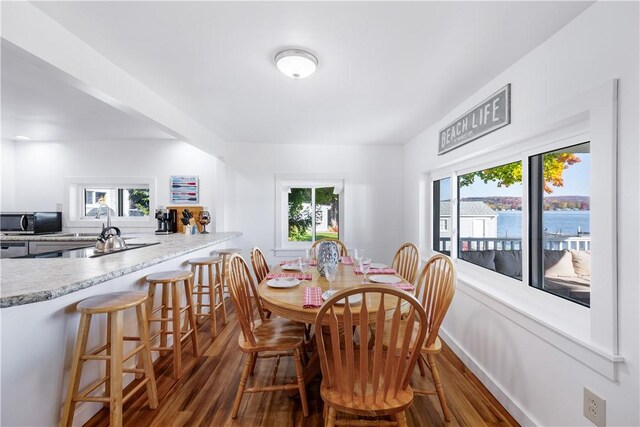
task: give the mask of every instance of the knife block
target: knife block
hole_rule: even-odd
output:
[[[184,226],[182,222],[183,215],[182,213],[184,209],[186,209],[193,214],[193,219],[197,228],[199,233],[202,232],[203,227],[197,222],[200,212],[204,211],[203,206],[189,205],[171,205],[166,207],[169,209],[176,209],[177,213],[177,233],[184,233]]]

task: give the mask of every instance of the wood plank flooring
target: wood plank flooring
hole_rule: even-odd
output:
[[[300,401],[297,397],[291,398],[284,392],[245,394],[237,420],[232,420],[230,416],[245,356],[238,350],[237,339],[240,329],[231,303],[228,299],[229,323],[220,332],[213,342],[209,336],[209,322],[202,323],[198,331],[203,356],[196,358],[192,355],[190,346],[186,344],[183,354],[184,375],[177,381],[172,378],[172,355],[166,355],[156,361],[155,366],[160,406],[154,410],[149,409],[143,390],[125,404],[123,416],[125,426],[249,426],[254,427],[323,426],[323,406],[319,391],[320,383],[319,379],[312,381],[307,387],[310,417],[303,418]],[[436,396],[416,396],[412,407],[407,414],[409,426],[511,427],[519,425],[447,346],[437,358],[444,388],[452,414],[452,422],[445,422]],[[275,359],[263,359],[258,361],[254,377],[249,379],[263,385],[271,380]],[[295,377],[292,358],[281,358],[277,381],[285,381]],[[109,426],[109,411],[106,407],[98,413],[85,425],[90,427]],[[417,367],[411,381],[418,388],[432,388],[430,376],[421,377]],[[219,328],[222,319],[218,317]]]

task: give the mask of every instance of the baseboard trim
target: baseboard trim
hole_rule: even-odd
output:
[[[530,413],[523,409],[521,405],[517,400],[513,399],[511,395],[500,387],[493,377],[485,372],[480,365],[462,346],[459,342],[448,333],[444,327],[440,327],[439,335],[456,355],[498,401],[521,426],[536,426],[540,425]]]

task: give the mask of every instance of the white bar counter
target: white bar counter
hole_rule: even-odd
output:
[[[0,280],[1,376],[0,380],[1,410],[0,425],[23,426],[53,426],[59,423],[79,320],[75,307],[78,302],[90,296],[125,290],[147,291],[144,279],[150,273],[164,270],[189,269],[188,260],[197,257],[208,256],[215,250],[225,247],[225,242],[241,236],[239,232],[193,235],[176,234],[164,236],[148,235],[126,242],[160,242],[160,244],[94,258],[74,259],[3,259],[0,263]],[[88,348],[92,348],[105,341],[106,323],[102,316],[94,316]],[[94,381],[104,374],[104,362],[88,362],[85,366],[80,387]],[[101,404],[79,403],[73,425],[83,424],[101,408]],[[125,314],[125,335],[137,335],[134,312]],[[125,385],[134,378],[130,375],[124,378]]]

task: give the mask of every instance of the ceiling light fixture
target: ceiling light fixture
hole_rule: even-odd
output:
[[[16,140],[30,140],[31,138],[27,136],[19,135],[15,135],[14,138]]]
[[[307,77],[314,73],[318,64],[317,58],[313,55],[305,51],[297,49],[288,49],[278,53],[275,57],[276,66],[281,72],[290,77],[295,79],[299,79]]]

